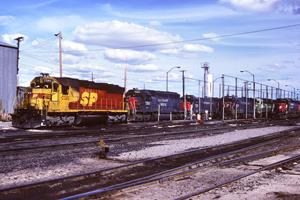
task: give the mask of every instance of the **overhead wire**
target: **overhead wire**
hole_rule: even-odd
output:
[[[208,37],[204,37],[191,39],[175,41],[148,44],[131,46],[127,46],[111,47],[109,48],[120,49],[137,49],[147,47],[161,46],[173,44],[178,44],[188,42],[192,42],[208,40],[218,39],[236,36],[251,34],[270,31],[286,29],[300,26],[300,23],[296,23],[298,24],[293,24],[289,25],[281,26],[274,27],[261,29],[249,31],[240,32],[236,33],[228,34],[224,34],[216,36]],[[103,50],[106,48],[104,47],[95,49],[87,50],[67,50],[63,51],[66,53],[77,52],[89,52]]]

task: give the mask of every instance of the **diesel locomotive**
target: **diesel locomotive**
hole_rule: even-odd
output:
[[[178,93],[161,91],[147,90],[132,89],[126,92],[126,101],[128,106],[129,116],[129,120],[134,121],[153,121],[159,119],[180,119],[184,116],[180,108],[180,96]]]
[[[36,128],[44,126],[54,126],[75,125],[79,125],[86,122],[101,121],[124,122],[126,121],[127,113],[123,100],[124,88],[119,86],[105,83],[95,83],[95,82],[63,77],[61,78],[48,76],[50,74],[42,74],[31,81],[30,86],[23,94],[21,102],[18,104],[12,117],[12,124],[14,127],[27,128]]]

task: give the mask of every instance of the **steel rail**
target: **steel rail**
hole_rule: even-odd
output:
[[[238,130],[236,129],[241,130],[246,128],[245,124],[238,127],[224,127],[208,128],[192,130],[178,131],[174,131],[150,134],[142,135],[137,135],[127,136],[116,138],[110,138],[100,137],[98,140],[79,142],[63,143],[57,144],[37,146],[21,147],[2,150],[0,150],[0,156],[12,156],[16,154],[20,154],[20,152],[37,151],[43,151],[47,150],[52,151],[56,151],[61,149],[65,149],[67,147],[72,147],[77,146],[81,147],[94,145],[96,148],[96,146],[100,139],[103,139],[106,143],[110,145],[114,143],[128,141],[136,139],[140,139],[156,137],[160,137],[167,136],[184,134],[186,135],[190,133],[191,134],[195,133],[202,134],[203,136],[207,134],[211,134],[212,131],[222,131],[219,134],[223,133],[227,131]],[[248,129],[249,128],[253,128],[266,127],[270,124],[265,124],[261,125],[257,124],[246,124]],[[271,125],[278,124],[276,123],[272,123],[271,124]],[[279,125],[281,122],[278,123]]]
[[[107,193],[139,185],[148,184],[152,182],[155,182],[172,177],[177,176],[195,171],[200,167],[206,162],[211,162],[215,160],[219,160],[221,158],[228,157],[237,154],[255,149],[278,142],[278,138],[275,138],[270,141],[265,141],[258,144],[227,152],[216,155],[211,156],[203,159],[199,159],[198,161],[164,171],[154,174],[133,180],[127,182],[114,185],[79,194],[63,198],[63,200],[69,200],[74,199],[87,198],[90,196],[97,196],[104,195]],[[256,154],[245,157],[244,160],[257,158],[257,157],[270,154],[278,150],[276,149],[271,152],[265,152],[261,154]],[[234,162],[238,162],[242,159],[234,159],[231,161],[227,161],[232,163]]]
[[[270,164],[252,172],[242,175],[238,176],[235,178],[224,182],[208,188],[197,191],[192,193],[175,199],[176,200],[183,200],[191,198],[210,191],[217,188],[224,186],[239,180],[252,175],[259,173],[263,171],[272,169],[295,161],[300,160],[300,155],[296,155],[287,159]]]
[[[117,184],[110,186],[91,191],[71,196],[63,198],[61,199],[64,200],[69,200],[85,198],[95,195],[97,196],[118,190],[126,189],[127,188],[145,184],[148,184],[152,182],[156,182],[160,181],[164,179],[165,180],[177,176],[195,171],[197,171],[199,167],[201,167],[205,164],[202,164],[208,162],[212,162],[215,160],[226,157],[246,151],[247,151],[276,142],[278,142],[278,140],[274,141],[269,141],[259,144],[230,152],[222,153],[223,154],[216,155],[191,163],[178,167],[168,170],[157,173],[147,176],[132,180],[129,181],[124,183]]]
[[[105,130],[100,130],[103,128],[108,128],[106,127],[93,127],[98,130],[94,130],[76,129],[60,130],[50,129],[44,131],[49,131],[44,133],[39,133],[33,132],[33,134],[28,134],[29,130],[23,130],[27,133],[25,134],[13,135],[12,136],[8,135],[6,135],[0,138],[0,142],[14,142],[15,140],[22,141],[30,139],[47,139],[51,137],[52,138],[62,138],[82,135],[83,136],[96,136],[100,134],[111,134],[118,133],[126,131],[127,132],[141,130],[146,131],[150,131],[154,129],[157,129],[157,127],[153,127],[153,123],[152,125],[143,126],[139,127],[130,127],[130,126],[114,128]],[[180,126],[173,127],[162,127],[165,125],[172,125],[170,124],[156,124],[159,125],[164,125],[160,128],[163,129],[163,130],[169,128],[171,129],[180,128]],[[179,123],[178,125],[181,125],[181,126],[186,125],[184,126],[189,125],[190,121],[188,124],[183,124]],[[173,125],[177,125],[178,124],[171,124]]]
[[[178,159],[186,162],[193,158],[193,155],[199,162],[199,155],[203,156],[202,159],[208,158],[209,156],[213,156],[219,154],[223,152],[231,152],[234,150],[238,150],[247,147],[252,146],[253,148],[253,143],[262,143],[268,140],[274,139],[280,137],[286,136],[288,131],[282,131],[275,135],[271,135],[260,137],[253,138],[237,142],[224,145],[217,147],[213,147],[205,149],[192,150],[168,156],[156,158],[148,159],[131,164],[126,165],[113,168],[90,173],[71,176],[69,177],[61,178],[49,181],[44,181],[16,187],[8,188],[0,191],[1,194],[7,193],[7,194],[21,192],[22,196],[27,193],[23,191],[32,189],[35,191],[41,191],[46,192],[45,189],[53,192],[54,188],[57,187],[65,191],[69,191],[63,187],[64,184],[68,185],[80,184],[76,182],[83,180],[87,178],[92,178],[94,181],[102,179],[94,178],[102,174],[105,175],[105,178],[110,180],[109,175],[110,174],[116,175],[117,172],[121,172],[122,170],[127,169],[131,170],[135,167],[141,168],[142,166],[151,167],[151,171],[150,175],[154,173],[152,173],[153,167],[156,162],[159,167],[163,161],[166,164],[170,164],[169,162],[177,163]],[[177,166],[170,165],[171,169]],[[289,133],[293,135],[296,133],[291,133],[291,129],[289,131]],[[45,193],[41,193],[43,194],[38,195],[45,195]],[[162,169],[160,170],[167,171]]]
[[[213,155],[209,157],[201,159],[195,162],[187,164],[186,165],[177,167],[147,176],[133,180],[123,183],[117,184],[113,186],[110,186],[102,188],[88,192],[75,195],[64,198],[65,199],[72,199],[83,198],[87,197],[91,195],[100,195],[105,193],[114,191],[130,187],[147,183],[155,181],[158,181],[174,175],[175,174],[169,174],[183,169],[194,170],[195,166],[195,165],[199,165],[201,163],[211,161],[215,159],[217,160],[220,158],[231,155],[234,153],[238,154],[240,152],[258,148],[258,147],[267,145],[267,144],[271,143],[278,142],[277,138],[280,137],[286,137],[286,135],[279,135],[275,137],[271,137],[270,139],[272,138],[276,140],[277,141],[267,141],[263,140],[261,143],[235,150],[228,152],[222,153],[217,155]],[[163,175],[168,174],[170,175],[165,176]]]
[[[113,143],[117,142],[122,141],[122,142],[135,139],[148,138],[163,136],[186,134],[191,133],[189,134],[197,133],[201,134],[204,133],[211,134],[212,131],[216,131],[221,130],[223,131],[221,132],[228,131],[239,129],[245,129],[245,126],[242,126],[238,127],[223,127],[209,128],[192,130],[174,131],[166,132],[162,132],[151,134],[137,135],[127,136],[116,138],[111,138],[99,137],[102,139],[107,143]],[[72,146],[92,145],[96,145],[99,141],[99,139],[96,140],[80,142],[66,143],[49,145],[37,146],[23,147],[0,150],[0,156],[6,154],[10,152],[14,152],[18,151],[19,154],[21,152],[19,151],[37,150],[52,149],[61,147]],[[257,125],[250,124],[250,129],[251,127],[252,126],[257,127]]]

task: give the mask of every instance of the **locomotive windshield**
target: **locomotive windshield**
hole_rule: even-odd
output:
[[[47,88],[51,89],[51,83],[31,83],[31,88],[44,88],[49,89]]]
[[[48,79],[34,79],[36,80],[32,81],[31,86],[31,88],[40,88],[51,89],[52,87],[52,80]]]

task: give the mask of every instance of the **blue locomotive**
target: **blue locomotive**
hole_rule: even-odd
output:
[[[128,107],[129,114],[128,116],[129,120],[140,121],[151,121],[159,119],[180,119],[181,115],[179,106],[180,104],[180,96],[178,93],[172,92],[159,91],[151,90],[140,90],[135,88],[126,92],[126,99]]]

